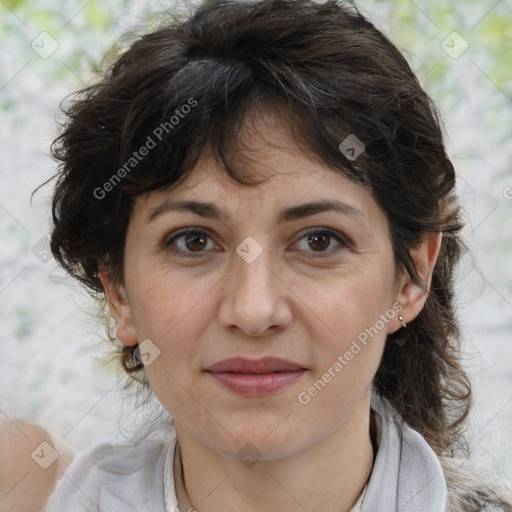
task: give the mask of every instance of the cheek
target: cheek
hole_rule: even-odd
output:
[[[334,343],[356,337],[361,332],[374,325],[381,315],[389,308],[392,297],[392,281],[375,267],[371,269],[353,269],[338,275],[334,274],[322,285],[317,282],[311,282],[307,288],[303,288],[301,295],[305,297],[305,304],[310,308],[313,325],[317,323],[316,332],[321,328]]]
[[[201,318],[205,318],[204,311],[206,303],[205,298],[214,281],[210,285],[208,280],[195,279],[190,273],[168,272],[147,269],[148,271],[140,273],[130,282],[131,286],[128,290],[133,292],[132,315],[135,327],[138,333],[146,337],[153,337],[157,343],[170,342],[181,332],[180,337],[183,337],[183,330],[198,328]]]
[[[190,401],[189,392],[195,389],[196,384],[195,380],[197,373],[204,363],[204,351],[199,345],[202,335],[214,312],[211,300],[216,280],[203,277],[193,277],[190,272],[185,273],[173,272],[160,272],[153,271],[132,281],[134,296],[138,298],[132,308],[133,321],[139,339],[149,339],[158,347],[159,353],[158,358],[150,365],[146,366],[146,374],[156,395],[168,410],[181,410],[182,405]]]
[[[201,339],[201,333],[204,329],[203,320],[207,321],[208,317],[204,286],[194,283],[189,274],[186,279],[176,273],[156,273],[139,280],[138,295],[139,299],[133,311],[134,324],[140,339],[149,338],[159,349],[159,356],[152,364],[146,367],[146,373],[152,388],[161,403],[170,411],[177,411],[179,416],[184,404],[190,403],[187,407],[191,407],[189,394],[195,387],[194,378],[201,363],[201,352],[198,348],[197,340]],[[194,410],[194,414],[200,414],[200,409]]]
[[[395,311],[390,308],[392,280],[377,272],[364,273],[360,271],[342,279],[334,279],[320,292],[318,288],[303,291],[309,293],[309,304],[313,304],[310,324],[311,338],[315,340],[316,362],[316,371],[311,380],[321,379],[333,392],[331,398],[336,401],[350,389],[356,391],[369,385],[378,367],[386,339],[390,319],[394,317]]]

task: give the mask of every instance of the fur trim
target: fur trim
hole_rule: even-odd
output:
[[[503,485],[497,483],[492,474],[482,468],[475,466],[466,459],[462,459],[447,457],[440,457],[440,462],[443,468],[448,489],[447,507],[446,512],[512,512],[512,492]]]

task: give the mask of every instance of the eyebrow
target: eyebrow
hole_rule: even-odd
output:
[[[367,223],[367,218],[363,212],[344,202],[339,200],[329,200],[325,199],[289,207],[280,211],[278,218],[278,222],[288,222],[297,220],[317,214],[332,211],[352,216],[361,220]],[[211,202],[203,202],[192,200],[181,200],[177,201],[167,200],[155,208],[150,214],[148,218],[148,223],[154,220],[163,213],[172,212],[189,212],[205,218],[210,218],[219,220],[223,222],[227,222],[231,219],[228,211]]]

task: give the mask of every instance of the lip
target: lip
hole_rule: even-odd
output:
[[[283,359],[272,357],[264,357],[259,359],[253,360],[240,357],[235,357],[219,361],[205,370],[214,373],[222,373],[226,372],[258,374],[275,372],[294,371],[302,370],[306,368],[297,363]]]
[[[237,357],[220,361],[207,368],[206,372],[231,392],[248,397],[263,396],[277,392],[301,378],[308,370],[301,365],[294,362],[272,357],[265,357],[257,360],[253,360]]]

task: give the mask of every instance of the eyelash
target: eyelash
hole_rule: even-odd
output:
[[[326,235],[336,240],[341,246],[334,250],[316,252],[314,256],[308,255],[303,255],[307,258],[311,259],[326,258],[336,254],[344,248],[350,248],[353,244],[342,234],[327,228],[311,228],[304,233],[299,239],[299,241],[312,235]],[[189,228],[171,235],[165,238],[162,244],[164,248],[170,248],[175,241],[188,235],[206,235],[206,237],[211,239],[210,235],[205,231],[201,229]],[[204,250],[195,252],[191,251],[184,251],[177,249],[170,249],[174,254],[181,257],[187,257],[192,258],[202,256],[205,252]]]

